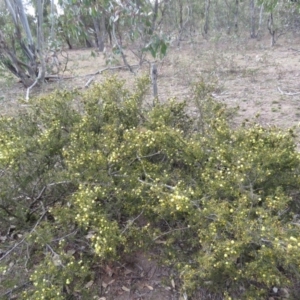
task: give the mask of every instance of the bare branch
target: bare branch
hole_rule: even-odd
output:
[[[29,94],[31,89],[42,79],[43,75],[42,69],[43,68],[39,67],[39,72],[38,76],[34,82],[31,86],[27,88],[25,100],[28,101],[29,99]]]
[[[171,190],[175,190],[175,187],[169,185],[163,184],[161,186],[165,187]],[[146,185],[151,186],[155,186],[153,184],[146,182],[140,179],[138,179],[138,181]]]
[[[9,209],[4,206],[5,205],[0,204],[0,209],[4,210],[9,216],[17,218],[19,217],[17,216],[13,213],[9,211]]]
[[[135,218],[132,220],[128,220],[126,225],[124,229],[121,233],[121,235],[124,234],[125,231],[131,226],[132,226],[135,221],[143,214],[144,210],[142,210],[140,214]]]
[[[153,239],[153,241],[155,241],[163,236],[164,236],[176,231],[181,231],[186,230],[191,228],[189,227],[182,227],[184,228],[179,228],[171,230],[167,232],[165,232],[158,236]]]
[[[135,74],[135,73],[127,61],[126,57],[121,46],[118,41],[115,33],[115,22],[113,22],[112,25],[112,33],[116,44],[119,50],[122,57],[124,63],[129,70],[131,72]]]
[[[12,248],[7,251],[6,252],[0,259],[0,263],[5,258],[13,251],[24,242],[27,236],[25,236],[25,237],[20,240],[22,241],[17,242]],[[43,213],[36,223],[33,228],[30,232],[29,234],[31,234],[36,228],[45,216],[47,213],[47,211]]]
[[[285,92],[280,89],[280,87],[277,87],[278,91],[283,95],[292,96],[299,95],[300,93],[300,92],[290,93],[292,92]]]
[[[89,86],[92,82],[93,80],[94,82],[95,76],[92,76],[86,83],[84,87],[86,88],[89,87]]]
[[[30,281],[28,281],[24,283],[19,286],[17,286],[9,290],[5,293],[1,295],[0,294],[0,299],[6,299],[5,297],[9,297],[8,299],[12,299],[14,298],[8,296],[11,295],[17,291],[24,288],[26,286],[30,284]]]
[[[90,74],[84,75],[84,77],[88,76],[92,76],[86,83],[84,87],[87,88],[95,78],[96,75],[102,74],[102,72],[109,70],[113,70],[120,69],[124,68],[124,69],[128,68],[128,66],[117,66],[113,67],[108,67],[101,69],[96,72],[92,74]],[[140,65],[132,65],[129,67],[133,68],[133,67],[137,67]]]

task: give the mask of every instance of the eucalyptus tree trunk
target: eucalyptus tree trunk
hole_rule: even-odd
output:
[[[15,29],[15,41],[19,43],[23,52],[28,59],[30,63],[30,68],[27,64],[26,69],[30,76],[34,78],[36,71],[37,66],[36,61],[36,51],[31,32],[28,22],[24,7],[22,1],[23,0],[16,0],[13,6],[10,0],[5,0],[6,5],[13,20],[14,25]],[[12,63],[16,63],[19,65],[16,60],[12,58],[11,51],[16,52],[6,44],[7,48],[6,49],[7,56],[13,59]],[[22,36],[22,27],[25,32],[27,41],[27,43],[24,42]],[[21,72],[22,66],[16,66],[16,69]],[[20,80],[24,76],[20,74]],[[5,40],[4,36],[1,37]]]
[[[0,29],[0,59],[4,66],[12,73],[19,78],[25,87],[29,87],[38,82],[43,82],[45,75],[45,62],[43,53],[44,49],[43,48],[44,40],[42,27],[43,19],[43,11],[42,0],[37,0],[38,21],[37,28],[37,44],[35,44],[29,25],[26,13],[23,5],[22,0],[14,0],[14,3],[10,0],[4,0],[13,22],[14,28],[13,38],[14,40],[14,44],[19,44],[19,48],[22,54],[17,52],[13,44],[9,44],[6,37]]]
[[[28,64],[22,62],[16,55],[14,50],[10,48],[10,47],[7,43],[4,35],[0,28],[0,59],[3,64],[6,68],[9,71],[21,80],[21,81],[25,87],[28,87],[35,81],[29,77],[28,74],[32,72],[33,68]]]

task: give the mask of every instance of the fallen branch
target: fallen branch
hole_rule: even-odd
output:
[[[107,70],[111,70],[120,69],[125,68],[123,69],[128,69],[128,66],[127,65],[123,65],[121,66],[107,67],[103,69],[101,69],[92,75],[97,75],[102,73],[103,72]],[[134,64],[136,65],[130,65],[131,69],[133,67],[139,67],[139,64]]]
[[[223,96],[227,97],[231,96],[227,93],[229,92],[223,92],[218,95],[217,93],[212,93],[211,96],[216,99],[223,98],[225,97]]]
[[[133,67],[140,67],[140,65],[139,64],[135,64],[133,65],[126,65],[110,67],[107,67],[99,70],[94,73],[86,74],[85,75],[71,76],[65,77],[57,75],[47,75],[45,76],[45,80],[63,80],[79,78],[84,77],[92,76],[86,83],[84,87],[87,88],[95,78],[95,76],[101,74],[105,71],[109,70],[124,69],[128,69],[132,70]],[[30,100],[29,99],[30,90],[38,83],[39,78],[37,78],[33,84],[29,87],[27,88],[26,95],[26,101]]]
[[[89,74],[82,76],[77,76],[79,77],[83,77],[92,76],[86,83],[84,87],[87,88],[95,78],[95,76],[101,74],[105,71],[109,70],[124,69],[128,69],[128,66],[124,65],[120,66],[110,67],[108,67],[101,69],[94,73]],[[131,65],[130,68],[137,67],[139,67],[139,65],[137,64],[133,65]]]
[[[92,76],[86,83],[84,87],[86,88],[89,87],[89,86],[95,78],[95,76]]]
[[[51,80],[52,79],[63,80],[70,79],[81,78],[85,77],[98,75],[107,70],[125,69],[128,69],[128,67],[124,65],[120,66],[106,67],[97,71],[96,72],[83,75],[71,76],[67,76],[51,75],[46,75],[45,77],[46,81],[47,79]],[[133,64],[135,65],[130,65],[131,68],[135,67],[139,67],[141,65],[137,64]]]
[[[283,95],[292,96],[299,95],[300,93],[300,92],[291,93],[289,92],[285,92],[280,89],[280,87],[277,87],[278,91]]]
[[[83,75],[74,76],[70,77],[62,77],[62,79],[69,79],[85,77],[98,75],[103,73],[105,71],[110,70],[123,69],[127,69],[129,68],[125,65],[121,65],[123,66],[118,66],[106,67],[95,72],[96,73],[91,73]],[[130,65],[131,68],[135,67],[139,67],[141,65],[137,64],[133,64],[135,65]]]
[[[287,49],[289,50],[296,51],[296,52],[300,52],[300,50],[292,48]]]
[[[62,78],[61,76],[53,74],[51,75],[50,73],[49,75],[45,75],[45,81],[56,80],[61,80]],[[68,77],[67,77],[63,79],[68,79]]]

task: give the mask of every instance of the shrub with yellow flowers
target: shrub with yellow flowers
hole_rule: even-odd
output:
[[[150,106],[146,101],[149,82],[147,78],[139,78],[133,91],[126,90],[123,82],[113,77],[85,92],[71,91],[58,92],[32,100],[27,110],[21,109],[18,116],[0,118],[0,144],[1,194],[0,217],[4,220],[0,226],[1,233],[14,231],[19,241],[13,245],[12,233],[5,242],[7,247],[0,257],[1,283],[13,294],[20,295],[25,299],[91,299],[95,296],[103,296],[89,284],[96,276],[94,266],[122,259],[139,251],[155,254],[152,249],[159,248],[160,257],[156,259],[173,267],[182,283],[181,290],[192,296],[200,287],[229,299],[265,299],[273,290],[288,289],[290,296],[296,299],[300,257],[299,180],[300,158],[295,146],[293,130],[284,131],[274,127],[266,128],[256,124],[247,123],[233,130],[227,123],[227,109],[209,97],[214,86],[201,81],[193,86],[193,95],[188,103],[172,99],[163,104],[158,102]],[[14,271],[24,269],[24,276],[10,286]],[[186,112],[191,104],[200,112],[192,117]]]

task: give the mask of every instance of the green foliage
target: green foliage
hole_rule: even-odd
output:
[[[161,37],[157,35],[153,35],[151,38],[151,40],[143,49],[144,52],[150,52],[153,58],[157,58],[159,56],[161,60],[166,54],[168,46],[167,39],[166,37]]]
[[[0,123],[1,204],[0,209],[2,234],[14,226],[15,230],[22,233],[23,240],[16,246],[8,237],[7,246],[11,250],[0,257],[1,283],[8,289],[16,268],[23,269],[28,282],[21,296],[25,299],[64,299],[68,297],[90,299],[97,295],[97,289],[90,284],[96,277],[95,265],[102,265],[142,250],[150,252],[155,247],[160,249],[160,261],[177,269],[182,282],[182,289],[192,295],[199,286],[228,298],[245,299],[265,299],[272,287],[292,287],[300,267],[300,235],[298,227],[299,203],[297,197],[299,186],[299,155],[295,147],[292,130],[285,132],[275,128],[264,128],[256,124],[244,124],[241,128],[233,129],[227,124],[225,108],[208,97],[215,86],[201,81],[193,86],[192,104],[199,109],[199,118],[190,118],[186,112],[186,104],[171,98],[167,103],[148,108],[143,104],[149,82],[147,78],[140,78],[132,92],[124,88],[124,83],[109,77],[102,85],[97,85],[85,92],[58,92],[32,101],[29,109],[12,118],[2,117]]]
[[[259,0],[258,3],[258,5],[264,5],[264,7],[265,7],[267,11],[272,12],[275,8],[277,5],[279,1],[277,0]]]
[[[5,88],[10,88],[12,85],[14,81],[12,74],[8,73],[6,69],[3,61],[0,61],[0,79],[1,77],[0,83],[4,91]],[[3,97],[1,93],[0,100],[4,99],[4,95]]]

